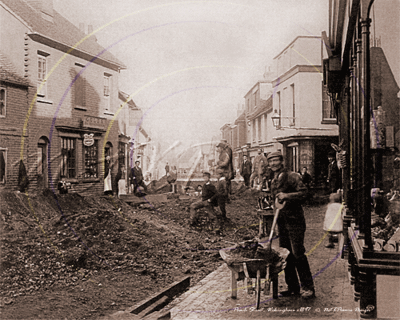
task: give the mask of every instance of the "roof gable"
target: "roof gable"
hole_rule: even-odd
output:
[[[53,22],[49,21],[43,18],[42,14],[23,1],[21,0],[2,0],[10,9],[30,26],[34,34],[39,34],[62,44],[72,47],[76,45],[80,41],[87,36],[86,34],[56,11],[53,9]],[[127,67],[109,52],[104,49],[101,45],[97,43],[95,37],[91,36],[80,44],[77,48],[95,57],[100,54],[99,58],[103,59],[123,69]]]
[[[27,86],[29,86],[29,81],[26,79],[18,75],[14,66],[11,62],[5,55],[0,52],[0,80],[6,82],[22,85]]]

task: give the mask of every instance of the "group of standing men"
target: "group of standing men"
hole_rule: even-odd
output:
[[[251,187],[255,182],[258,186],[263,180],[263,176],[267,173],[268,169],[267,157],[263,153],[263,149],[258,149],[258,153],[254,160],[253,165],[246,155],[243,155],[243,160],[240,165],[240,173],[244,180],[244,182],[247,187]]]
[[[231,180],[235,177],[235,173],[233,165],[232,150],[226,141],[221,141],[216,147],[219,154],[219,158],[217,162],[216,171],[218,178],[216,187],[211,184],[210,179],[210,173],[204,171],[203,175],[205,182],[202,188],[202,200],[193,203],[190,207],[190,223],[192,226],[196,225],[198,218],[198,214],[196,210],[205,207],[215,215],[220,228],[216,231],[220,233],[223,226],[223,222],[227,220],[226,209],[226,203],[230,203],[229,195],[231,192]],[[214,209],[217,205],[220,209],[220,213],[217,213]]]
[[[265,167],[267,167],[270,181],[270,190],[273,198],[280,202],[285,202],[284,206],[280,211],[278,218],[279,246],[288,249],[290,253],[287,258],[285,270],[285,279],[287,286],[287,290],[279,293],[283,296],[289,297],[301,295],[305,300],[315,297],[314,283],[307,258],[305,254],[304,239],[306,226],[302,204],[307,195],[307,188],[303,183],[301,175],[285,168],[283,164],[283,155],[279,152],[272,152],[265,157],[259,148],[258,156],[253,163],[257,170],[252,170],[252,165],[245,155],[240,171],[247,184],[256,179],[261,180],[265,174]],[[210,183],[210,173],[204,172],[205,183],[202,188],[202,199],[192,204],[190,208],[191,224],[195,224],[197,220],[197,209],[206,207],[215,214],[220,222],[226,217],[225,204],[228,198],[230,187],[230,181],[234,176],[231,152],[230,147],[223,141],[216,146],[220,156],[217,165],[217,173],[219,177],[216,188]],[[219,206],[221,210],[221,215],[215,212],[214,206]]]

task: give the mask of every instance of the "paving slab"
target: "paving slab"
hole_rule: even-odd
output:
[[[175,320],[188,319],[266,319],[280,319],[284,318],[295,319],[360,319],[356,309],[358,305],[354,300],[354,294],[348,278],[347,261],[340,258],[340,253],[335,249],[327,249],[320,245],[310,254],[309,259],[317,259],[319,268],[313,271],[317,297],[310,301],[306,301],[301,298],[284,298],[272,299],[272,287],[269,295],[261,294],[261,302],[259,311],[255,309],[255,294],[249,295],[243,281],[238,281],[237,299],[231,299],[231,272],[225,263],[206,277],[182,296],[171,310],[171,318]],[[279,290],[285,290],[284,274],[282,272],[279,277]]]

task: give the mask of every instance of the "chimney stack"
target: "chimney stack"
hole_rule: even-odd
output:
[[[85,33],[85,24],[83,23],[79,23],[79,28],[81,32]]]
[[[93,25],[88,25],[88,34],[91,34],[93,31]],[[96,35],[92,35],[91,38],[95,39],[93,40],[97,42],[97,38]]]

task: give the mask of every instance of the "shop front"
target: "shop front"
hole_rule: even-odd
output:
[[[71,185],[71,191],[83,194],[97,194],[104,191],[105,159],[110,158],[108,167],[110,168],[111,178],[114,190],[115,177],[118,171],[119,162],[118,151],[118,137],[114,129],[107,133],[109,121],[104,118],[89,116],[81,118],[80,125],[75,127],[67,124],[63,124],[59,123],[55,126],[57,139],[53,138],[49,147],[52,156],[51,165],[49,172],[49,179],[55,187],[59,181],[63,181]]]
[[[311,175],[313,188],[318,189],[324,189],[326,183],[328,168],[328,154],[334,150],[331,145],[332,143],[337,144],[338,139],[337,136],[293,136],[289,137],[277,138],[276,140],[283,145],[283,151],[284,159],[287,167],[294,172],[300,172],[305,166],[309,174]]]
[[[324,65],[324,74],[330,94],[338,115],[340,148],[337,154],[342,169],[344,230],[343,234],[345,239],[342,256],[348,258],[351,285],[354,285],[354,300],[359,301],[360,317],[365,318],[386,318],[385,313],[388,299],[395,297],[389,308],[399,310],[399,287],[391,292],[384,292],[379,289],[397,281],[400,274],[400,233],[399,229],[400,211],[400,201],[398,185],[386,182],[393,180],[396,156],[394,147],[399,141],[390,141],[396,138],[395,134],[388,135],[390,143],[384,144],[378,116],[380,108],[374,104],[378,98],[384,102],[382,91],[373,98],[372,92],[383,87],[379,84],[384,80],[384,76],[379,77],[379,83],[371,83],[371,47],[370,43],[371,9],[373,4],[381,4],[385,1],[362,0],[346,1],[332,0],[330,10],[330,30],[329,39],[324,39],[332,50]],[[398,101],[393,119],[395,124],[399,124]],[[389,133],[394,129],[389,126]],[[388,103],[385,108],[391,107]]]

